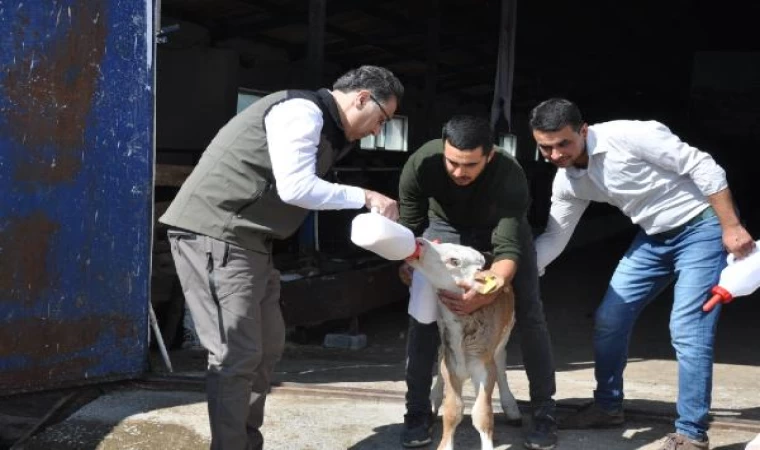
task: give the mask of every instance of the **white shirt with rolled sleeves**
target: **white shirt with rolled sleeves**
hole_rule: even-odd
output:
[[[546,230],[535,240],[539,272],[543,274],[545,269],[565,248],[583,213],[591,201],[605,202],[617,207],[636,224],[650,235],[670,230],[684,224],[708,207],[707,197],[728,187],[725,172],[710,155],[684,143],[664,125],[655,121],[634,121],[622,120],[596,124],[589,127],[586,145],[589,157],[588,167],[584,169],[574,168],[558,169],[553,184],[550,212]]]
[[[362,188],[329,182],[317,176],[315,172],[317,152],[323,123],[322,111],[313,102],[303,99],[290,99],[273,106],[265,118],[268,145],[273,174],[276,181],[277,190],[280,197],[284,202],[312,210],[349,209],[361,209],[365,204],[365,194]]]

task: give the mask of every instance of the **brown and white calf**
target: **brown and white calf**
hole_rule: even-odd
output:
[[[499,287],[501,293],[494,302],[468,315],[459,316],[439,302],[437,322],[441,338],[441,361],[439,375],[431,394],[435,410],[439,409],[443,396],[443,434],[438,450],[452,450],[454,433],[463,416],[464,404],[462,397],[463,383],[468,379],[472,380],[476,396],[471,415],[473,424],[480,434],[482,450],[493,450],[493,434],[494,420],[491,400],[495,384],[498,382],[501,405],[509,421],[520,421],[521,414],[507,383],[506,372],[506,344],[514,324],[514,297],[511,287]],[[463,281],[482,290],[488,289],[482,280],[477,280],[475,275],[483,269],[486,260],[483,255],[470,247],[455,244],[437,243],[418,238],[418,252],[408,262],[415,270],[419,270],[435,288],[456,292],[463,292],[458,283]]]

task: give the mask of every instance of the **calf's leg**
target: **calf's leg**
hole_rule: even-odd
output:
[[[522,422],[522,416],[518,406],[508,384],[506,370],[506,349],[504,344],[499,346],[495,356],[496,372],[501,407],[505,414],[510,425],[519,426]]]
[[[443,429],[442,438],[437,450],[453,450],[454,446],[454,434],[457,427],[462,420],[464,408],[464,403],[462,397],[462,380],[452,371],[449,370],[444,359],[441,365],[441,372],[444,382],[445,392],[443,404],[443,415],[442,419],[443,423]]]
[[[496,380],[496,366],[492,356],[490,356],[486,359],[473,361],[470,365],[469,370],[476,394],[476,398],[472,410],[472,420],[474,427],[478,430],[481,440],[481,450],[493,450],[493,429],[494,425],[493,410],[491,400]]]
[[[444,387],[443,378],[440,369],[437,376],[436,376],[434,385],[431,391],[430,397],[434,416],[437,416],[443,400],[444,394]]]

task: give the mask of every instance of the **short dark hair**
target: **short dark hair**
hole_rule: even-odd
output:
[[[483,155],[488,155],[491,151],[493,147],[493,132],[488,119],[479,116],[465,115],[457,115],[449,119],[444,125],[442,131],[442,138],[444,142],[448,141],[453,146],[460,150],[471,150],[482,146]]]
[[[399,105],[404,94],[404,87],[398,78],[389,70],[382,67],[369,65],[364,65],[350,70],[338,78],[333,85],[333,89],[345,93],[363,89],[368,89],[378,101],[387,102],[391,97],[395,97]]]
[[[545,132],[555,132],[569,125],[574,131],[579,132],[584,122],[581,112],[577,105],[567,99],[561,98],[552,98],[542,102],[531,110],[529,119],[530,129]]]

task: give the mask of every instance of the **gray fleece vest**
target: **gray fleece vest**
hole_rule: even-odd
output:
[[[288,99],[301,98],[314,102],[322,112],[324,124],[321,133],[317,156],[316,172],[321,178],[328,172],[338,158],[352,146],[347,142],[341,124],[338,107],[329,91],[323,89],[317,92],[288,90],[267,95],[231,119],[217,134],[163,216],[159,219],[162,223],[229,242],[253,251],[270,252],[272,238],[283,239],[293,234],[305,219],[308,210],[284,203],[279,197],[271,166],[270,151],[283,151],[268,148],[264,119],[273,106]]]

